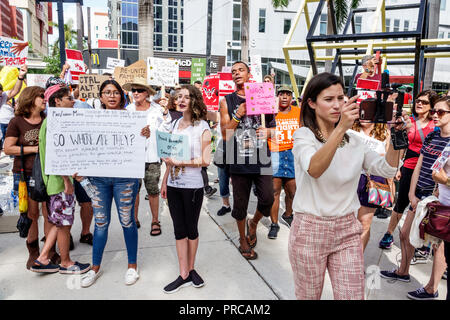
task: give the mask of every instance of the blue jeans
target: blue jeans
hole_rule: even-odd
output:
[[[224,168],[217,167],[218,171],[219,185],[220,192],[220,196],[223,198],[229,197],[230,195],[229,185],[230,179],[229,167],[225,166]]]
[[[92,199],[92,205],[94,213],[95,225],[93,241],[93,266],[100,266],[105,246],[106,246],[108,235],[108,230],[111,218],[111,213],[112,199],[114,198],[119,217],[119,220],[122,226],[128,255],[128,264],[136,264],[137,260],[138,232],[134,217],[134,209],[135,201],[138,191],[139,183],[138,179],[124,178],[115,178],[91,177],[89,178],[96,191],[97,195],[96,199]]]
[[[8,125],[9,124],[2,124],[4,123],[0,124],[0,129],[2,133],[2,136],[0,145],[0,149],[3,149],[3,145],[5,140],[6,133]]]

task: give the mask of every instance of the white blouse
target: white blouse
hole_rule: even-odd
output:
[[[357,194],[357,190],[362,168],[371,174],[387,178],[394,178],[397,168],[391,167],[384,158],[372,150],[355,134],[350,131],[346,131],[350,138],[343,148],[338,148],[327,170],[317,180],[308,174],[311,158],[324,144],[318,141],[309,128],[303,127],[295,131],[293,152],[295,163],[295,171],[297,188],[293,204],[293,210],[297,213],[305,213],[321,217],[330,217],[343,216],[358,211],[360,204]]]

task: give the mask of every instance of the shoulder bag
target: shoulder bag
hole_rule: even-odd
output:
[[[434,201],[427,204],[427,214],[423,219],[419,226],[420,233],[420,237],[425,240],[425,233],[450,243],[450,206],[443,205],[438,201]]]

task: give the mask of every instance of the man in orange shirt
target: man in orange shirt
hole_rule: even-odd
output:
[[[272,222],[268,236],[269,239],[276,239],[280,228],[278,224],[278,214],[280,202],[280,194],[283,186],[286,194],[285,202],[286,210],[282,216],[282,220],[290,227],[293,218],[292,211],[292,203],[296,190],[294,166],[294,157],[292,153],[293,143],[293,134],[300,126],[300,108],[291,105],[292,99],[292,89],[287,86],[281,86],[277,93],[279,104],[279,112],[275,119],[276,121],[276,134],[275,138],[270,138],[268,141],[272,159],[273,176],[274,196],[275,200],[271,210],[271,220]]]

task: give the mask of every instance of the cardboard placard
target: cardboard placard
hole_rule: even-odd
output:
[[[263,81],[262,68],[261,55],[254,55],[252,56],[251,57],[250,71],[250,76],[252,81],[248,81],[251,82],[262,83]]]
[[[179,84],[179,63],[177,60],[148,57],[148,66],[147,81],[149,85],[161,86],[174,87]]]
[[[274,114],[278,112],[278,107],[276,103],[275,92],[274,87],[272,83],[245,83],[244,86],[245,90],[246,100],[247,115]]]
[[[125,60],[118,59],[109,57],[107,59],[107,63],[106,67],[107,69],[111,69],[113,70],[117,67],[124,67],[125,65]]]
[[[84,74],[85,74],[86,70],[81,51],[69,49],[66,49],[66,63],[70,65],[70,69],[69,69],[72,79],[72,83],[74,84],[78,84],[79,79],[79,75]]]
[[[20,67],[23,65],[27,64],[28,56],[28,42],[21,41],[9,38],[4,37],[0,37],[0,66],[9,66]]]
[[[163,158],[172,158],[181,161],[186,161],[191,159],[189,139],[188,135],[172,134],[160,131],[156,131],[156,136],[158,153],[158,157]]]
[[[203,99],[207,108],[208,111],[218,111],[219,109],[219,90],[220,76],[218,75],[212,75],[205,77],[205,78],[203,82],[202,89]]]
[[[82,176],[133,178],[143,178],[145,170],[145,152],[146,138],[140,135],[141,131],[146,125],[147,117],[144,112],[131,112],[124,110],[67,109],[63,108],[49,108],[47,116],[47,123],[45,169],[45,174],[52,175],[72,176],[75,172]]]
[[[85,75],[79,75],[79,84],[80,98],[88,100],[89,99],[96,99],[100,97],[100,87],[103,82],[109,80],[109,76],[99,75],[93,74]]]
[[[147,77],[147,65],[145,61],[144,60],[140,60],[135,63],[127,67],[116,67],[114,71],[114,79],[122,86],[127,83],[131,83],[136,78],[142,78],[146,79]]]
[[[50,77],[53,77],[53,75],[49,74],[29,74],[28,72],[27,77],[27,86],[38,86],[44,88],[45,88],[47,82]]]

